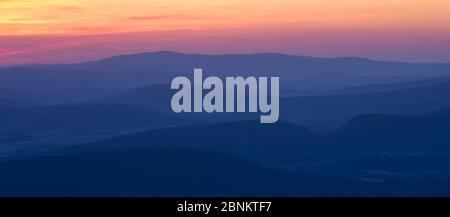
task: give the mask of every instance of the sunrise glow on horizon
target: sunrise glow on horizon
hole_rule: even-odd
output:
[[[358,1],[344,0],[288,0],[270,1],[252,0],[240,1],[230,0],[224,1],[192,0],[188,1],[176,0],[157,1],[143,0],[116,1],[102,0],[0,0],[0,64],[33,63],[76,62],[127,53],[162,50],[203,53],[235,53],[276,52],[293,54],[331,57],[340,56],[357,56],[377,59],[419,62],[450,62],[450,1],[446,0],[421,1],[417,0],[362,0]]]

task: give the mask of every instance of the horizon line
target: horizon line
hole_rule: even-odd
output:
[[[98,62],[121,57],[141,55],[147,54],[166,53],[171,53],[181,55],[196,55],[211,56],[246,55],[277,55],[302,58],[322,59],[326,60],[347,59],[358,59],[367,61],[389,63],[417,64],[450,64],[450,61],[436,62],[420,62],[393,60],[386,60],[371,58],[360,56],[336,56],[332,57],[322,56],[313,56],[297,54],[292,54],[280,52],[265,51],[257,52],[245,52],[215,53],[186,52],[169,50],[157,50],[155,51],[147,51],[127,53],[118,54],[97,58],[80,61],[68,62],[41,63],[37,62],[33,63],[28,63],[8,64],[4,65],[0,64],[0,70],[7,68],[11,68],[24,66],[41,65],[67,65],[80,64],[92,62]]]

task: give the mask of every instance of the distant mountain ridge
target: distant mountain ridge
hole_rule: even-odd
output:
[[[366,64],[375,65],[380,64],[393,67],[392,69],[410,66],[414,66],[417,68],[408,73],[422,72],[422,67],[432,66],[437,68],[442,67],[444,68],[449,67],[450,63],[410,63],[400,62],[378,61],[363,58],[353,57],[324,58],[320,57],[302,56],[277,53],[230,54],[197,54],[181,53],[169,51],[160,51],[156,52],[148,52],[124,55],[120,55],[100,60],[83,62],[74,64],[50,64],[46,66],[58,69],[69,67],[80,70],[91,69],[101,71],[121,71],[129,69],[138,70],[142,67],[172,69],[172,71],[178,71],[177,69],[187,66],[192,69],[197,64],[205,64],[205,67],[212,66],[216,67],[220,66],[225,67],[214,73],[233,73],[233,68],[242,63],[246,63],[247,67],[243,67],[244,73],[246,68],[250,70],[254,67],[255,62],[267,66],[276,67],[284,65],[284,67],[279,67],[281,71],[272,73],[283,73],[286,69],[290,69],[291,64],[297,65],[302,63],[306,66],[312,66],[305,63],[314,64],[323,64],[332,63],[332,66],[345,65],[349,63],[358,67]],[[387,74],[390,72],[381,72],[377,75]],[[175,64],[166,64],[166,61],[171,61]],[[264,59],[268,62],[259,62]],[[367,69],[371,71],[377,69]],[[325,68],[320,67],[316,70]],[[226,64],[231,62],[231,65]]]
[[[337,58],[333,59],[309,57],[270,53],[248,54],[211,55],[195,54],[185,54],[173,52],[153,52],[118,56],[101,60],[72,64],[25,65],[0,70],[0,85],[14,89],[23,89],[27,86],[30,90],[50,88],[48,82],[52,81],[51,88],[60,88],[74,86],[79,87],[95,87],[108,89],[115,88],[132,88],[152,84],[169,83],[172,78],[177,75],[191,75],[194,68],[203,68],[205,75],[230,76],[278,76],[282,77],[281,81],[287,89],[297,88],[303,91],[311,91],[328,90],[350,86],[402,81],[408,81],[420,78],[443,76],[450,76],[450,64],[419,64],[375,61],[358,58]],[[45,78],[45,82],[41,79]]]

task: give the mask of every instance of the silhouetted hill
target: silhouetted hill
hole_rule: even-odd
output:
[[[125,92],[125,90],[107,90],[95,88],[82,88],[70,89],[48,90],[49,91],[41,90],[12,89],[0,88],[0,96],[5,99],[18,101],[30,103],[40,105],[59,105],[73,103],[77,103],[85,101],[91,101],[100,99],[116,95],[120,93]]]
[[[121,104],[130,105],[148,108],[163,112],[171,112],[170,104],[172,95],[176,92],[171,89],[169,84],[161,84],[159,85],[151,85],[134,89],[123,93],[97,100],[88,102],[85,103],[100,104]]]
[[[1,108],[0,118],[4,123],[8,123],[12,125],[21,125],[28,126],[30,132],[54,129],[70,129],[80,131],[89,131],[93,132],[97,130],[120,128],[126,126],[139,126],[146,125],[169,126],[174,123],[174,117],[169,115],[159,113],[148,109],[126,105],[97,104],[99,105],[78,105],[50,106],[18,109],[16,108]]]
[[[341,89],[330,91],[323,94],[326,95],[348,95],[359,94],[379,92],[384,92],[402,89],[405,89],[419,87],[430,86],[441,83],[445,82],[450,81],[450,77],[439,77],[437,78],[425,79],[405,82],[395,83],[377,84],[361,86],[349,87]]]
[[[354,118],[341,127],[330,134],[329,142],[333,144],[336,150],[368,151],[405,152],[433,152],[450,151],[450,109],[419,116],[383,115],[362,115]]]
[[[40,115],[45,125],[63,128],[75,128],[79,130],[95,131],[95,129],[116,128],[123,126],[149,126],[153,125],[161,127],[167,126],[176,123],[175,119],[173,115],[160,113],[149,109],[127,105],[101,104],[95,105],[67,105],[55,106],[39,107],[34,109],[34,112]]]
[[[426,113],[450,107],[450,82],[445,82],[434,85],[376,93],[371,93],[352,95],[321,96],[303,97],[294,97],[281,99],[280,105],[280,119],[287,120],[307,126],[327,126],[328,128],[338,126],[356,115],[373,113],[384,114],[402,114],[413,115]]]
[[[216,76],[237,75],[243,76],[248,75],[300,75],[305,76],[315,74],[311,72],[299,68],[300,64],[304,67],[320,66],[325,59],[311,57],[295,56],[271,53],[251,54],[237,54],[215,55],[191,54],[185,54],[166,51],[161,52],[155,52],[116,56],[102,60],[70,65],[69,67],[80,69],[80,70],[93,69],[100,71],[137,71],[149,69],[153,69],[157,71],[169,73],[173,75],[182,74],[191,75],[194,68],[202,67],[204,70],[205,75],[211,74]],[[67,66],[58,66],[63,68]]]
[[[430,80],[431,85],[380,92],[359,94],[345,95],[310,96],[296,97],[282,97],[280,101],[280,119],[306,126],[310,128],[321,130],[328,130],[336,127],[353,117],[357,115],[371,113],[382,113],[405,114],[412,115],[430,112],[450,107],[450,82],[439,82]],[[174,91],[170,90],[169,85],[153,85],[136,89],[122,94],[100,100],[88,102],[86,103],[94,103],[125,104],[149,108],[162,112],[172,113],[170,106],[170,100]],[[259,114],[253,113],[216,113],[212,114],[200,113],[184,113],[179,116],[206,121],[223,121],[253,119],[258,118]]]
[[[38,90],[61,89],[80,88],[78,89],[93,87],[95,86],[98,78],[96,75],[87,71],[79,71],[67,69],[65,70],[56,70],[48,68],[38,68],[26,66],[20,66],[6,69],[0,71],[0,75],[3,79],[0,79],[0,87],[8,89]]]
[[[325,90],[359,84],[370,84],[412,80],[414,78],[419,78],[431,76],[449,75],[450,64],[416,64],[393,62],[381,62],[358,58],[339,58],[333,59],[288,55],[272,53],[215,55],[186,54],[171,52],[154,52],[119,56],[98,61],[88,62],[70,66],[78,69],[114,70],[140,71],[144,69],[149,69],[166,74],[171,74],[170,78],[177,74],[184,74],[191,75],[193,68],[200,67],[204,69],[205,75],[231,76],[235,75],[246,76],[250,75],[263,76],[281,76],[282,89],[294,89],[309,92]]]
[[[183,127],[163,129],[158,129],[136,134],[129,135],[75,147],[76,150],[99,150],[126,149],[140,147],[165,145],[200,148],[210,150],[216,150],[230,153],[256,161],[269,164],[281,164],[294,161],[298,161],[297,157],[301,152],[313,149],[320,143],[319,137],[303,127],[284,122],[279,122],[275,124],[260,124],[259,121],[239,121],[235,122],[207,125]]]
[[[82,104],[121,104],[147,108],[160,112],[174,115],[185,118],[187,120],[194,120],[206,123],[214,123],[227,122],[239,120],[259,119],[259,113],[225,113],[227,112],[219,113],[205,113],[207,112],[197,113],[196,112],[175,114],[171,108],[171,99],[176,90],[171,90],[170,85],[168,84],[161,84],[159,85],[151,85],[134,89],[126,92],[102,99],[83,102]],[[191,124],[187,122],[184,124]]]
[[[259,196],[315,196],[402,195],[410,193],[405,188],[394,183],[370,183],[348,178],[316,175],[312,173],[296,172],[263,168],[254,163],[217,152],[205,151],[175,147],[154,147],[150,148],[122,151],[112,151],[84,153],[6,162],[0,162],[0,172],[3,176],[0,180],[0,196],[7,196]]]
[[[0,99],[0,107],[26,107],[33,106],[37,105],[37,104],[25,102],[17,101],[9,99],[1,98]]]
[[[18,89],[41,90],[71,88],[129,89],[152,84],[170,83],[171,79],[177,75],[191,75],[194,68],[202,67],[206,76],[210,75],[225,76],[281,76],[282,89],[293,90],[298,94],[306,92],[315,92],[346,87],[350,86],[392,82],[408,81],[421,78],[450,75],[450,64],[418,64],[375,61],[357,58],[339,58],[333,59],[286,55],[272,53],[216,55],[186,54],[171,52],[153,52],[118,56],[102,60],[73,64],[35,65],[21,66],[0,70],[1,80],[0,85],[7,88]]]
[[[118,73],[119,75],[112,73],[98,73],[90,71],[80,71],[68,69],[34,68],[30,66],[21,66],[17,67],[9,68],[0,71],[0,97],[22,101],[39,103],[40,104],[53,104],[51,105],[97,99],[118,94],[123,90],[129,88],[134,88],[137,84],[146,85],[147,81],[139,83],[137,79],[125,73]],[[129,85],[135,81],[135,85]]]
[[[402,88],[388,91],[369,93],[345,95],[308,96],[298,97],[282,97],[280,101],[280,119],[309,127],[314,129],[323,130],[331,129],[336,127],[353,117],[357,115],[371,113],[382,113],[405,114],[413,115],[430,112],[450,107],[450,82],[446,81],[441,82],[431,79],[429,80],[406,85],[406,86],[398,85],[404,87],[409,85],[414,86],[411,88]],[[170,89],[169,85],[152,85],[133,90],[100,100],[87,102],[94,104],[98,103],[119,104],[125,104],[149,108],[161,112],[165,112],[172,113],[170,106],[170,100],[174,91]],[[207,122],[212,120],[219,121],[254,119],[258,118],[258,114],[244,113],[216,113],[212,114],[198,113],[184,113],[179,116],[206,121]]]
[[[173,126],[181,126],[187,123],[194,124],[198,122],[191,120],[187,120],[183,117],[177,117],[171,114],[165,114],[150,109],[126,105],[98,104],[100,105],[76,105],[54,106],[36,107],[28,108],[6,107],[0,106],[0,155],[10,157],[32,154],[36,152],[46,152],[72,145],[95,141],[110,138],[116,136],[134,133],[157,128],[165,128]]]
[[[52,67],[59,68],[68,67],[79,70],[114,71],[139,71],[143,69],[152,69],[163,72],[182,73],[187,70],[191,72],[193,68],[201,66],[211,73],[229,74],[238,73],[272,73],[280,75],[309,75],[319,73],[325,73],[340,72],[341,76],[350,75],[360,75],[366,74],[376,77],[376,76],[415,75],[446,74],[449,72],[442,71],[449,68],[450,64],[417,64],[394,62],[388,62],[374,61],[361,58],[338,58],[332,59],[289,55],[273,53],[241,54],[210,55],[196,54],[185,54],[167,51],[162,51],[118,56],[97,61],[66,65],[55,65]],[[427,68],[434,71],[426,72]],[[379,67],[386,69],[382,71]]]

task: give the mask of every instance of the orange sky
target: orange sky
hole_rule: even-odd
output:
[[[448,42],[450,34],[450,0],[279,0],[275,1],[255,0],[116,0],[0,0],[0,59],[0,64],[11,62],[68,62],[79,61],[89,58],[100,58],[109,54],[105,46],[109,47],[111,55],[121,52],[134,52],[158,49],[170,50],[178,48],[182,51],[196,51],[217,53],[224,52],[247,52],[272,51],[311,55],[333,56],[358,55],[384,59],[382,51],[366,43],[373,41],[379,46],[384,43],[397,48],[398,55],[386,58],[416,61],[450,61],[450,57],[441,56],[444,51],[438,50],[436,55],[433,51],[438,44]],[[84,45],[95,46],[99,36],[103,39],[98,53],[75,48]],[[419,52],[417,47],[426,49],[424,54],[419,53],[412,57],[402,57],[400,49],[410,49]],[[55,57],[59,52],[63,52],[67,58],[51,58],[32,56],[37,54],[48,55],[53,53]],[[127,49],[126,41],[135,45],[140,40],[139,49]],[[292,46],[283,45],[275,46],[279,41],[291,40]],[[245,43],[251,42],[250,35],[259,42],[250,47]],[[235,45],[242,39],[243,49]],[[231,42],[237,49],[229,50]],[[152,41],[141,35],[147,33]],[[300,39],[304,42],[301,46],[297,44]],[[324,38],[320,34],[332,34]],[[85,58],[76,52],[84,52]],[[318,41],[313,38],[319,38],[326,41]],[[21,47],[20,43],[31,45]],[[348,44],[348,50],[341,45]],[[159,46],[154,45],[157,40]],[[289,50],[295,48],[299,50]]]

